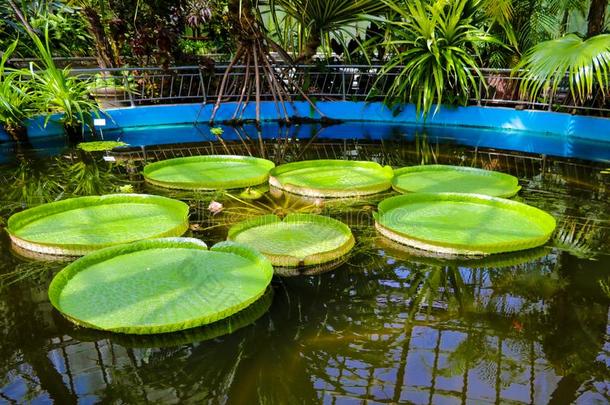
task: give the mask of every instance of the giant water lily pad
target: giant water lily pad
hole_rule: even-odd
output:
[[[388,198],[380,203],[375,217],[377,230],[386,237],[400,243],[420,249],[451,255],[481,255],[522,250],[540,246],[547,242],[556,226],[554,218],[546,212],[525,204],[505,199],[481,195],[453,193],[416,193]]]
[[[309,214],[290,214],[282,221],[277,215],[266,215],[242,222],[232,227],[229,231],[228,239],[250,246],[267,256],[274,266],[289,267],[317,265],[333,261],[345,255],[351,250],[355,243],[352,233],[348,226],[337,220],[324,216]]]
[[[149,164],[144,167],[143,175],[147,182],[154,185],[167,188],[187,190],[209,190],[245,188],[266,183],[269,177],[269,171],[275,166],[273,162],[264,159],[242,156],[198,156],[170,159]]]
[[[77,327],[70,328],[68,335],[80,341],[97,341],[110,338],[116,343],[129,348],[164,348],[173,347],[210,340],[226,335],[232,334],[254,323],[260,318],[267,313],[273,301],[274,293],[273,288],[269,286],[262,297],[242,310],[224,319],[199,327],[168,333],[140,335],[130,334],[121,334],[93,329]]]
[[[214,322],[228,317],[247,307],[263,295],[273,276],[273,266],[264,256],[248,247],[233,242],[222,242],[209,249],[200,240],[181,238],[167,238],[138,242],[104,249],[90,254],[72,263],[55,276],[49,288],[49,297],[54,307],[70,320],[79,325],[101,330],[133,334],[147,334],[171,332],[188,329]]]
[[[508,174],[475,168],[443,165],[425,165],[421,166],[405,167],[394,171],[393,188],[401,193],[414,192],[426,192],[431,193],[448,192],[482,194],[499,197],[513,197],[520,189],[517,178]]]
[[[182,202],[159,196],[132,194],[80,197],[46,204],[23,211],[10,217],[7,229],[14,244],[22,248],[46,254],[65,255],[81,255],[104,247],[146,239],[182,235],[188,228],[189,206]]]
[[[388,166],[383,167],[375,162],[336,160],[309,160],[281,165],[271,170],[269,181],[271,186],[296,194],[314,197],[348,197],[374,194],[390,189],[393,175],[392,169]]]

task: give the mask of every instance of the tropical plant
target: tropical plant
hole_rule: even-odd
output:
[[[397,18],[393,20],[383,20],[390,28],[390,38],[386,43],[392,52],[392,56],[382,69],[377,84],[387,81],[387,76],[392,77],[387,93],[386,102],[399,103],[414,102],[418,112],[426,116],[436,103],[435,112],[443,102],[463,104],[471,97],[479,95],[479,84],[484,82],[477,56],[477,46],[498,41],[473,24],[479,0],[457,0],[453,1],[437,0],[432,1],[418,0],[403,5],[393,0],[384,0]]]
[[[514,70],[521,69],[525,70],[519,73],[523,79],[521,90],[522,94],[532,100],[536,100],[540,97],[545,100],[552,100],[557,92],[564,79],[566,79],[572,98],[578,103],[582,104],[592,99],[595,90],[600,89],[603,98],[608,93],[609,87],[608,74],[610,70],[610,34],[602,34],[584,40],[575,34],[569,34],[560,38],[540,43],[529,50]]]
[[[62,69],[57,67],[51,53],[48,27],[44,29],[44,43],[35,32],[28,31],[34,45],[34,52],[41,66],[35,63],[36,70],[32,69],[31,73],[33,90],[32,98],[37,109],[46,114],[45,123],[46,126],[54,113],[62,113],[60,120],[68,137],[72,140],[78,139],[84,132],[86,124],[90,124],[92,114],[99,115],[98,107],[95,101],[90,98],[90,82],[74,74],[69,67]]]
[[[275,26],[281,26],[278,21],[277,15],[282,12],[286,13],[289,17],[298,22],[298,34],[301,45],[300,54],[296,57],[295,62],[309,62],[315,55],[317,50],[324,41],[330,48],[330,34],[332,33],[334,38],[341,40],[345,37],[354,38],[356,29],[355,24],[364,20],[364,15],[377,14],[387,8],[381,1],[373,0],[268,0],[272,13]]]
[[[9,0],[0,2],[0,50],[4,49],[15,40],[27,35],[27,30],[40,31],[48,24],[50,34],[51,48],[56,56],[88,56],[92,38],[87,33],[85,21],[79,16],[79,8],[75,6],[73,1],[63,0],[42,0],[20,1]],[[23,57],[30,57],[27,45],[22,41],[15,51],[16,55]]]
[[[22,141],[27,139],[27,130],[23,122],[32,114],[31,100],[25,88],[24,82],[20,80],[22,72],[16,71],[6,71],[5,66],[7,61],[17,47],[18,41],[14,41],[4,53],[0,59],[0,122],[8,134],[16,141]]]

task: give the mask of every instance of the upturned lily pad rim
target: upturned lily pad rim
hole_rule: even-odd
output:
[[[273,168],[270,172],[269,182],[271,186],[295,194],[313,197],[331,198],[344,197],[354,197],[380,193],[391,188],[391,183],[393,176],[393,169],[389,166],[382,166],[377,162],[331,159],[318,159],[287,163]],[[374,171],[386,178],[386,181],[380,182],[376,184],[358,187],[352,186],[348,189],[343,188],[333,189],[317,186],[313,183],[311,187],[305,187],[286,182],[282,182],[278,177],[292,171],[309,168],[317,168],[322,170],[334,167],[359,168]]]
[[[266,183],[269,177],[269,171],[276,166],[272,161],[256,157],[235,155],[202,155],[198,156],[194,156],[174,158],[147,164],[143,170],[143,174],[145,181],[158,187],[181,190],[191,190],[212,191],[221,189],[225,190],[246,188],[260,185]],[[223,181],[223,187],[204,182],[170,182],[154,179],[154,171],[171,166],[177,166],[190,163],[207,163],[209,162],[245,162],[254,166],[257,166],[266,171],[264,175],[245,177],[238,179]]]
[[[534,248],[545,244],[550,238],[556,226],[556,221],[550,214],[535,207],[522,203],[507,199],[477,194],[455,193],[414,193],[387,198],[378,205],[378,212],[374,213],[376,229],[384,236],[396,242],[423,250],[428,250],[447,255],[448,257],[457,256],[479,256],[491,254],[503,253]],[[440,201],[474,203],[514,210],[528,217],[539,224],[544,232],[541,236],[520,242],[511,242],[487,244],[477,244],[476,250],[470,245],[417,238],[384,225],[383,217],[395,209],[404,207],[414,203],[429,202],[433,203]]]
[[[510,180],[511,184],[511,188],[508,188],[497,194],[490,195],[494,197],[507,198],[515,195],[522,189],[517,178],[511,175],[505,173],[477,168],[460,166],[444,165],[418,165],[399,168],[394,170],[394,176],[392,182],[392,189],[401,193],[410,193],[415,191],[398,186],[398,181],[401,175],[423,172],[438,171],[446,171],[450,170],[459,172],[463,172],[473,174],[480,176],[487,176]]]
[[[116,245],[116,243],[90,244],[77,244],[45,243],[37,241],[30,241],[18,235],[19,229],[33,222],[45,217],[72,210],[95,206],[132,203],[137,204],[153,204],[165,207],[173,211],[182,219],[180,224],[160,234],[147,236],[148,239],[180,236],[188,230],[189,222],[189,206],[183,202],[165,197],[145,194],[107,194],[109,195],[96,196],[76,197],[44,204],[30,208],[12,215],[7,222],[7,230],[13,243],[21,248],[45,254],[69,256],[79,256],[95,250]]]
[[[128,244],[114,246],[96,251],[75,261],[56,274],[49,287],[48,294],[51,304],[65,317],[76,325],[104,331],[143,335],[175,332],[189,329],[212,323],[226,318],[247,307],[262,297],[270,283],[273,275],[273,268],[270,262],[264,256],[248,246],[233,242],[220,242],[209,249],[203,241],[192,238],[161,238],[159,239],[145,240]],[[240,304],[216,313],[208,314],[185,321],[157,326],[136,325],[101,328],[85,320],[75,318],[63,312],[59,301],[63,289],[74,276],[92,266],[119,256],[151,249],[161,249],[177,248],[221,252],[238,255],[253,262],[264,274],[266,279],[265,285],[261,287],[260,292],[254,295],[250,299],[242,301]]]
[[[542,258],[548,255],[552,249],[547,246],[540,246],[529,249],[481,256],[482,255],[471,256],[466,255],[460,256],[440,254],[432,251],[423,250],[400,243],[386,237],[380,236],[375,243],[375,247],[384,250],[386,255],[395,259],[412,263],[416,263],[433,266],[444,266],[448,265],[457,266],[463,266],[475,269],[500,269],[522,265]]]
[[[291,213],[283,219],[276,215],[272,214],[257,217],[243,221],[233,226],[229,230],[227,240],[234,241],[240,233],[250,229],[271,224],[284,222],[285,224],[296,223],[314,223],[330,227],[342,233],[346,238],[346,242],[334,250],[320,252],[302,257],[287,254],[281,255],[264,252],[260,252],[268,257],[272,264],[277,267],[295,267],[314,266],[333,261],[347,254],[355,246],[355,240],[350,228],[342,222],[330,217],[315,214],[297,213]]]

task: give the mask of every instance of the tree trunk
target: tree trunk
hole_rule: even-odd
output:
[[[5,124],[4,127],[5,130],[9,135],[13,141],[18,142],[28,142],[28,137],[27,128],[22,125],[11,125]]]
[[[318,47],[321,45],[321,39],[320,34],[318,30],[312,30],[303,50],[299,56],[295,59],[295,63],[306,63],[311,62],[314,56],[316,55]]]
[[[599,34],[603,32],[605,19],[605,15],[609,0],[592,0],[589,10],[588,19],[588,24],[587,37],[591,37]]]

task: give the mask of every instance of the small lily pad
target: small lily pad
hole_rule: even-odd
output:
[[[309,160],[281,165],[271,170],[269,181],[270,185],[279,189],[296,194],[313,197],[326,197],[339,198],[352,197],[379,193],[390,189],[393,172],[390,166],[383,167],[377,163],[373,162],[338,160]]]
[[[499,197],[513,197],[521,188],[516,177],[503,173],[475,168],[443,165],[424,165],[408,167],[395,170],[392,185],[395,190],[402,193],[417,192],[425,192],[429,193],[446,192],[481,194]]]
[[[377,230],[384,236],[396,242],[420,249],[448,255],[483,255],[528,249],[543,245],[548,241],[556,226],[555,220],[550,214],[531,206],[511,200],[481,195],[452,193],[414,193],[389,198],[381,202],[375,215]]]
[[[185,203],[164,197],[140,194],[112,194],[101,196],[80,197],[46,204],[17,213],[9,218],[7,229],[13,243],[21,248],[45,254],[58,255],[81,255],[105,247],[147,239],[182,235],[188,228],[189,207]]]
[[[242,222],[232,227],[229,231],[228,239],[250,246],[267,256],[274,266],[291,267],[316,265],[333,261],[345,255],[353,248],[355,241],[349,227],[341,222],[328,217],[311,214],[289,214],[283,220],[275,215],[266,215]]]
[[[245,156],[207,155],[209,156],[198,156],[170,159],[149,164],[144,167],[143,175],[147,182],[156,186],[173,189],[188,190],[223,190],[244,188],[256,186],[266,183],[269,177],[269,171],[275,166],[273,162],[263,159]]]

